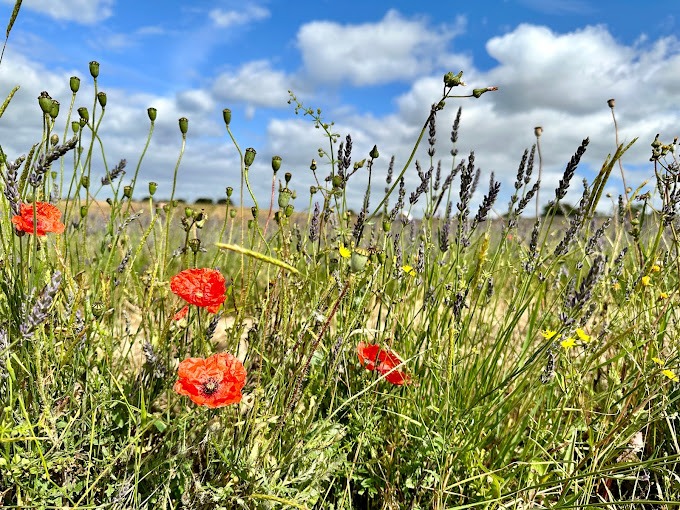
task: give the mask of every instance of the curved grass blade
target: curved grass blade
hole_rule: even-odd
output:
[[[277,266],[287,270],[295,274],[300,274],[298,270],[292,266],[282,261],[248,249],[242,247],[237,245],[220,243],[216,243],[217,247],[249,256],[254,258]]]
[[[6,37],[5,41],[3,45],[2,52],[0,55],[0,64],[2,61],[9,36],[19,12],[23,0],[16,0],[11,16],[6,29]]]

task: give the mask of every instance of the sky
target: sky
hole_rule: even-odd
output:
[[[297,114],[288,102],[290,89],[306,107],[321,108],[323,118],[340,136],[352,135],[354,162],[366,158],[375,143],[381,154],[374,167],[372,204],[377,204],[390,157],[394,154],[396,170],[403,168],[431,107],[441,97],[444,73],[463,71],[466,85],[455,92],[464,95],[479,87],[496,86],[498,90],[476,98],[449,99],[437,118],[436,162],[440,159],[445,172],[452,167],[451,127],[458,107],[462,106],[456,163],[473,151],[485,184],[491,172],[503,183],[496,211],[505,212],[523,151],[536,142],[534,127],[540,125],[543,174],[541,203],[550,200],[567,163],[583,139],[589,136],[590,142],[566,201],[577,202],[584,178],[592,181],[607,155],[615,151],[615,132],[607,100],[615,97],[620,142],[639,138],[623,160],[627,184],[635,188],[653,177],[649,145],[658,132],[667,143],[680,133],[680,9],[677,1],[509,0],[478,2],[434,1],[238,1],[24,0],[0,66],[0,94],[4,98],[15,85],[21,86],[0,122],[0,143],[10,159],[26,153],[42,134],[42,117],[36,99],[43,89],[62,104],[57,131],[64,132],[71,96],[69,77],[78,76],[83,80],[74,105],[92,108],[93,87],[87,64],[94,59],[100,63],[99,89],[107,93],[108,101],[100,132],[109,168],[125,157],[129,170],[122,182],[128,183],[142,153],[149,127],[148,106],[158,110],[153,138],[140,168],[137,193],[146,194],[145,182],[157,181],[158,197],[170,195],[173,173],[181,145],[178,118],[189,118],[186,148],[179,171],[176,196],[191,201],[199,197],[224,198],[227,185],[238,189],[240,178],[238,156],[221,119],[224,107],[233,110],[231,128],[241,148],[254,147],[258,153],[250,174],[257,200],[268,204],[271,187],[271,156],[278,155],[284,159],[279,177],[288,170],[293,176],[290,187],[298,192],[296,210],[308,208],[311,158],[318,159],[320,176],[326,168],[317,151],[329,144],[308,116]],[[358,210],[365,192],[366,172],[360,173],[348,185],[349,205]],[[615,197],[623,191],[620,173],[614,172],[606,190]],[[15,0],[0,0],[0,24],[9,18]],[[408,193],[420,182],[414,167],[405,173]],[[93,163],[93,177],[104,175],[104,161],[99,152]],[[424,145],[415,156],[425,169],[431,164]],[[480,202],[486,190],[481,183],[473,201]]]

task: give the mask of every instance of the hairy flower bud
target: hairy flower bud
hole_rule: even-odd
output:
[[[485,93],[490,91],[494,91],[498,90],[498,87],[494,86],[492,87],[488,87],[484,88],[474,89],[472,95],[476,98],[478,98]]]

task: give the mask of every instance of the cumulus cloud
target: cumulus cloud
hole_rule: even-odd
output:
[[[253,21],[257,21],[267,19],[271,14],[269,10],[263,7],[254,5],[245,5],[238,10],[225,10],[217,8],[210,11],[209,16],[215,25],[221,28],[226,28],[245,24]]]
[[[263,60],[246,63],[234,72],[224,72],[215,78],[212,88],[215,97],[223,100],[243,102],[252,107],[265,107],[280,108],[285,106],[288,98],[288,90],[294,88],[294,79],[284,72],[273,69],[268,61]]]
[[[32,10],[48,16],[58,20],[71,21],[83,24],[92,24],[110,17],[113,13],[114,0],[52,0],[48,1],[40,0],[24,0],[21,5],[21,9]],[[14,0],[3,0],[3,3],[10,4],[15,4]]]
[[[345,25],[329,21],[313,21],[302,26],[297,35],[297,43],[307,72],[313,80],[328,83],[349,83],[360,86],[383,84],[398,80],[405,81],[431,71],[437,61],[437,56],[443,53],[452,38],[464,29],[465,19],[459,17],[455,26],[430,27],[426,19],[408,19],[391,9],[380,22]]]

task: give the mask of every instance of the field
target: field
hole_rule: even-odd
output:
[[[498,204],[499,182],[480,183],[473,155],[445,155],[440,173],[434,143],[439,112],[494,90],[490,88],[458,93],[461,75],[444,75],[442,97],[435,97],[409,161],[392,161],[376,147],[368,154],[353,154],[351,136],[334,133],[319,111],[294,100],[298,112],[319,126],[328,150],[312,169],[318,185],[309,190],[295,189],[295,177],[285,172],[285,156],[272,158],[272,195],[260,203],[251,191],[249,170],[257,153],[239,146],[229,110],[224,110],[225,132],[241,156],[241,185],[224,204],[200,205],[157,196],[155,184],[144,180],[140,161],[107,166],[104,175],[94,174],[106,152],[97,134],[106,104],[101,95],[86,99],[89,109],[59,108],[47,93],[39,99],[45,130],[25,155],[2,153],[0,259],[0,506],[11,508],[208,508],[389,509],[670,508],[680,499],[680,446],[677,433],[680,391],[678,339],[680,170],[673,143],[652,140],[649,168],[654,193],[625,190],[608,213],[602,215],[603,190],[630,145],[619,145],[592,182],[572,182],[588,139],[575,149],[557,189],[540,188],[540,155],[533,146],[520,158],[511,203]],[[387,183],[371,181],[361,210],[349,211],[345,191],[357,172],[371,173],[375,165],[389,166]],[[533,213],[539,189],[552,200],[537,219]],[[421,185],[405,190],[404,173],[418,171]],[[180,166],[189,121],[178,119],[182,143],[176,169]],[[568,189],[583,190],[578,204],[563,203]],[[92,61],[90,71],[96,92],[100,66]],[[485,197],[473,208],[471,199],[478,188]],[[157,111],[149,109],[149,140]],[[81,79],[71,78],[74,99]],[[259,205],[244,208],[244,196]]]

